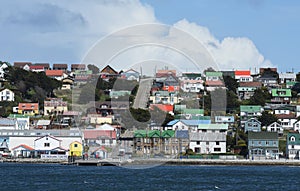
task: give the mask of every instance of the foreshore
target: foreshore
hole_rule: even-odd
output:
[[[233,165],[242,166],[246,165],[248,166],[252,165],[257,166],[263,165],[282,166],[300,166],[300,160],[288,160],[284,159],[276,160],[255,160],[237,159],[233,160],[211,159],[138,159],[122,161],[118,160],[112,160],[114,161],[106,160],[100,160],[92,159],[84,161],[83,160],[79,160],[72,163],[67,163],[69,162],[65,160],[33,159],[25,159],[20,158],[16,159],[4,159],[0,162],[7,163],[30,163],[34,164],[41,163],[50,163],[75,165],[82,164],[96,164],[95,166],[99,166],[97,164],[105,162],[106,163],[112,162],[113,163],[119,162],[120,166],[124,166],[147,165],[229,165],[229,166]]]

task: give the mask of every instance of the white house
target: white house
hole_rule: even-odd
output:
[[[283,128],[284,129],[285,129],[289,130],[294,128],[293,124],[297,121],[297,119],[294,114],[279,114],[275,115],[277,116],[279,123]]]
[[[296,81],[296,73],[292,72],[288,72],[284,73],[280,73],[279,76],[280,83],[283,84],[288,82],[292,82]]]
[[[189,126],[183,122],[179,120],[173,120],[169,122],[164,129],[165,130],[188,130],[189,128]]]
[[[0,90],[0,101],[14,101],[15,94],[14,93],[14,92],[6,88],[7,89]]]
[[[35,150],[45,151],[49,151],[59,147],[61,147],[61,140],[58,139],[54,137],[49,135],[45,135],[45,136],[40,137],[35,140],[34,142],[34,146]]]
[[[270,132],[277,132],[279,136],[280,135],[283,135],[283,130],[284,130],[282,126],[283,125],[278,124],[280,123],[274,122],[268,126],[267,127],[267,131]]]
[[[300,132],[300,120],[296,121],[293,125],[293,130],[296,131]]]
[[[4,63],[0,63],[0,78],[4,78],[5,69],[8,68],[8,64]]]
[[[190,132],[190,141],[189,148],[191,148],[195,153],[204,154],[222,153],[226,153],[226,136],[228,128],[228,124],[199,124],[197,132]]]

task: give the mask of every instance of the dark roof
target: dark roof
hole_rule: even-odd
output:
[[[239,87],[262,87],[262,83],[260,82],[240,82],[239,85]]]
[[[175,137],[181,139],[188,139],[189,137],[189,131],[187,130],[179,130],[175,131]]]
[[[119,73],[115,70],[109,65],[108,65],[102,69],[100,73],[117,74]]]
[[[53,64],[53,68],[66,68],[67,69],[68,68],[68,64]]]
[[[253,139],[264,140],[268,140],[272,139],[273,140],[277,140],[278,138],[278,133],[276,132],[250,132],[252,131],[248,132],[248,140]]]
[[[33,65],[38,66],[42,66],[46,68],[50,68],[50,64],[48,63],[36,63]]]
[[[14,62],[14,67],[17,67],[22,68],[26,65],[30,66],[31,65],[33,64],[30,62]]]
[[[71,64],[71,69],[85,69],[86,67],[86,65],[84,64]]]

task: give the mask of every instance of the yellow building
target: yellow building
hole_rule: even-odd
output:
[[[19,103],[18,108],[18,114],[29,115],[35,115],[39,114],[39,107],[38,103]]]
[[[75,156],[80,157],[82,156],[83,148],[82,144],[80,142],[76,141],[75,141],[71,143],[69,147],[69,156]]]

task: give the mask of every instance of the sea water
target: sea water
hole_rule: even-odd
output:
[[[244,191],[249,190],[300,190],[300,167],[278,166],[158,166],[151,168],[132,169],[112,166],[72,166],[56,164],[26,164],[2,163],[0,166],[0,190],[11,191],[17,190],[28,191],[42,190],[47,191],[71,191],[78,190],[82,191],[97,190],[129,190],[143,190],[147,191],[160,190],[215,190],[240,190]]]

